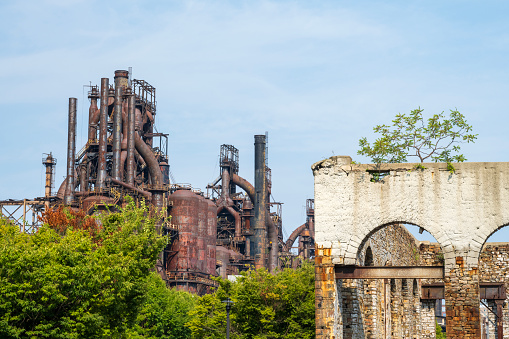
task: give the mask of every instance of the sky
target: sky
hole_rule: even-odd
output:
[[[134,78],[143,79],[156,87],[157,107],[156,125],[159,132],[169,133],[170,169],[177,183],[189,183],[202,190],[219,175],[218,158],[221,144],[232,144],[240,150],[240,176],[253,182],[254,135],[269,132],[269,166],[272,170],[272,193],[276,201],[282,202],[285,237],[305,221],[305,200],[313,197],[312,164],[334,155],[348,155],[360,163],[370,160],[357,155],[359,138],[374,140],[373,126],[390,122],[396,114],[423,107],[425,116],[456,109],[463,113],[478,135],[476,143],[462,145],[462,152],[470,162],[507,162],[509,140],[506,131],[509,120],[506,99],[509,88],[509,38],[508,3],[504,1],[249,1],[133,1],[55,0],[17,1],[3,0],[0,5],[0,113],[2,120],[0,174],[0,199],[32,198],[44,195],[44,169],[41,162],[44,153],[52,152],[57,159],[56,182],[57,188],[65,175],[68,97],[78,98],[77,149],[85,145],[88,108],[87,85],[100,84],[101,77],[113,78],[114,70],[132,68]],[[509,241],[509,232],[503,228],[490,241]]]

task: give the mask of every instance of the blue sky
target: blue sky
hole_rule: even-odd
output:
[[[456,108],[465,115],[479,135],[477,143],[462,146],[468,161],[507,161],[509,142],[506,131],[509,120],[507,111],[509,38],[508,5],[505,1],[147,1],[39,0],[35,1],[3,1],[0,5],[0,112],[3,122],[0,137],[3,152],[0,169],[0,198],[29,198],[44,195],[42,153],[51,152],[57,157],[57,186],[65,174],[68,97],[78,97],[78,145],[84,145],[88,107],[85,85],[100,83],[100,77],[113,77],[114,70],[132,67],[134,77],[146,80],[157,88],[158,113],[157,120],[158,131],[169,133],[171,168],[176,181],[203,188],[218,175],[217,163],[220,144],[234,144],[240,151],[240,175],[253,181],[253,135],[269,131],[269,165],[272,169],[274,198],[283,203],[284,228],[288,234],[305,221],[305,199],[313,197],[312,163],[334,155],[349,155],[359,162],[368,160],[356,155],[359,137],[373,138],[372,126],[389,122],[398,112],[405,113],[420,106],[428,115]],[[492,240],[509,241],[508,235]]]

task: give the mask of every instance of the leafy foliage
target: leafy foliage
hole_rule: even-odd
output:
[[[190,293],[167,288],[165,283],[158,274],[153,273],[149,276],[148,285],[147,298],[137,318],[134,327],[128,331],[128,338],[158,338],[171,339],[190,338],[191,331],[184,325],[191,319],[188,313],[195,305],[197,297]]]
[[[439,339],[446,339],[446,333],[443,333],[442,328],[436,321],[436,338]]]
[[[77,210],[61,205],[55,209],[49,209],[43,212],[40,221],[57,232],[59,235],[65,235],[68,229],[75,230],[83,230],[89,233],[97,242],[100,230],[100,226],[96,219],[92,216],[87,215],[84,210]]]
[[[133,327],[148,290],[147,280],[150,270],[154,267],[159,253],[167,242],[166,238],[158,236],[155,227],[156,218],[147,217],[148,209],[143,205],[138,209],[132,200],[118,213],[107,213],[98,217],[98,227],[94,230],[97,242],[93,240],[88,229],[73,226],[73,214],[50,226],[46,225],[33,235],[21,233],[18,228],[4,221],[0,221],[0,337],[5,338],[77,338],[124,337],[127,329]]]
[[[274,275],[263,269],[247,271],[234,282],[219,279],[220,286],[214,294],[206,295],[199,300],[194,310],[190,313],[193,318],[188,324],[192,334],[192,338],[224,338],[226,329],[226,314],[225,305],[222,301],[229,297],[235,302],[231,312],[231,338],[314,338],[315,331],[314,278],[314,268],[312,264],[304,263],[302,267],[296,270],[286,269]]]
[[[436,114],[429,118],[426,124],[422,114],[423,110],[419,108],[411,111],[409,115],[397,114],[391,126],[385,125],[374,126],[374,132],[382,135],[371,144],[364,137],[359,140],[360,149],[357,154],[370,157],[375,164],[392,163],[406,162],[408,157],[416,157],[422,163],[427,159],[437,162],[462,162],[466,160],[463,154],[456,154],[460,149],[459,143],[467,143],[474,142],[477,137],[476,133],[471,135],[472,127],[467,123],[463,114],[456,110],[451,110],[449,118],[445,117],[444,113]]]

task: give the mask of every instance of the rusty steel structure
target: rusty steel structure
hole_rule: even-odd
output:
[[[76,98],[71,98],[69,102],[69,118],[67,168],[67,176],[56,194],[67,205],[91,211],[104,205],[118,203],[124,195],[128,194],[134,197],[148,200],[162,211],[169,192],[170,181],[163,173],[168,171],[168,159],[167,148],[154,147],[154,137],[166,139],[164,143],[167,147],[167,134],[160,133],[154,134],[156,109],[155,88],[143,80],[129,79],[129,72],[119,69],[115,74],[113,86],[110,86],[108,78],[102,78],[100,87],[91,86],[88,96],[90,100],[87,144],[76,154],[75,142],[76,126]]]
[[[298,242],[297,253],[299,257],[309,260],[314,258],[314,248],[315,250],[314,241],[315,234],[314,225],[314,199],[306,199],[306,222],[300,226],[296,228],[288,238],[285,245],[288,251],[295,249],[293,246],[298,237]]]
[[[217,283],[211,276],[227,276],[252,267],[266,268],[272,272],[287,265],[289,257],[297,258],[290,251],[295,240],[299,238],[298,255],[300,259],[311,259],[314,254],[314,224],[312,202],[308,201],[306,223],[295,231],[287,242],[283,242],[282,203],[271,201],[272,181],[267,155],[267,135],[255,135],[255,171],[254,186],[247,180],[239,176],[239,150],[231,145],[222,145],[220,149],[220,176],[206,188],[213,193],[206,195],[187,184],[170,183],[168,151],[168,134],[158,132],[155,125],[156,109],[156,89],[144,80],[130,79],[129,71],[117,70],[112,83],[109,78],[102,78],[99,85],[90,85],[86,144],[78,152],[76,142],[78,102],[77,98],[69,98],[66,164],[66,176],[55,193],[54,188],[54,168],[57,162],[50,152],[42,159],[46,174],[45,197],[31,199],[0,201],[0,214],[18,225],[23,232],[36,233],[42,212],[63,204],[70,208],[81,209],[90,214],[124,204],[124,197],[129,196],[136,200],[145,200],[154,211],[162,212],[164,217],[158,225],[158,232],[171,236],[171,241],[161,254],[156,269],[169,286],[199,294],[208,293]]]
[[[238,149],[231,145],[222,145],[220,151],[220,174],[216,180],[207,186],[217,207],[217,235],[216,240],[219,270],[221,275],[234,274],[249,267],[266,268],[272,272],[284,266],[290,254],[283,240],[282,221],[282,203],[271,201],[272,184],[271,179],[271,170],[267,167],[266,154],[267,150],[266,135],[255,135],[255,186],[239,175],[239,158]],[[229,256],[230,267],[222,267],[226,261]],[[239,187],[244,192],[237,192]]]

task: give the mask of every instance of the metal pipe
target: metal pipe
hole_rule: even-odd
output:
[[[80,183],[80,191],[83,192],[88,190],[87,185],[86,176],[87,178],[87,167],[82,163],[79,168],[80,168],[80,173],[79,177]]]
[[[97,91],[97,89],[94,85],[91,90],[89,97],[91,101],[89,109],[88,135],[88,140],[89,142],[93,142],[96,140],[97,136],[97,121],[95,121],[98,110],[97,104],[97,100],[99,95]]]
[[[148,200],[152,200],[152,194],[149,192],[139,189],[134,186],[123,182],[117,179],[109,177],[111,178],[106,179],[112,182],[119,185],[124,187],[135,191],[141,194],[147,198]]]
[[[135,146],[135,94],[130,94],[128,101],[127,134],[127,165],[126,182],[131,185],[134,185],[135,173],[135,164],[134,160]]]
[[[121,156],[121,142],[122,112],[122,97],[123,87],[116,84],[115,93],[115,103],[113,117],[113,156],[112,173],[112,177],[118,180],[121,180],[120,166]]]
[[[267,194],[265,166],[265,135],[255,135],[255,186],[255,198],[253,202],[254,206],[254,233],[253,242],[255,261],[255,268],[261,268],[266,266],[266,256],[265,252],[267,247],[266,223],[267,209],[267,205],[266,198]]]
[[[74,193],[75,187],[74,183],[75,177],[75,161],[76,129],[77,100],[76,98],[69,98],[69,107],[68,130],[68,138],[67,161],[67,185],[64,198],[64,204],[69,205],[71,204],[74,198]]]
[[[163,176],[156,158],[152,152],[151,148],[142,140],[138,133],[134,133],[135,139],[135,145],[136,149],[141,156],[145,161],[148,167],[150,176],[152,183],[152,185],[158,187],[162,187],[163,181]]]
[[[100,108],[99,131],[99,142],[98,163],[98,167],[96,185],[97,189],[103,189],[106,177],[106,163],[107,141],[108,108],[109,78],[101,78],[101,89]]]
[[[242,188],[248,195],[252,203],[254,204],[255,198],[255,188],[245,179],[241,177],[234,173],[232,173],[231,178],[232,178],[232,182]]]
[[[304,224],[300,226],[292,232],[290,236],[287,240],[286,243],[286,247],[287,251],[290,251],[296,239],[300,234],[306,227],[306,223],[304,223]]]
[[[272,218],[268,212],[267,215],[267,220],[266,224],[267,226],[267,231],[269,240],[272,244],[270,250],[268,267],[270,272],[273,273],[275,272],[278,266],[279,243],[278,232],[277,228],[274,223]]]

